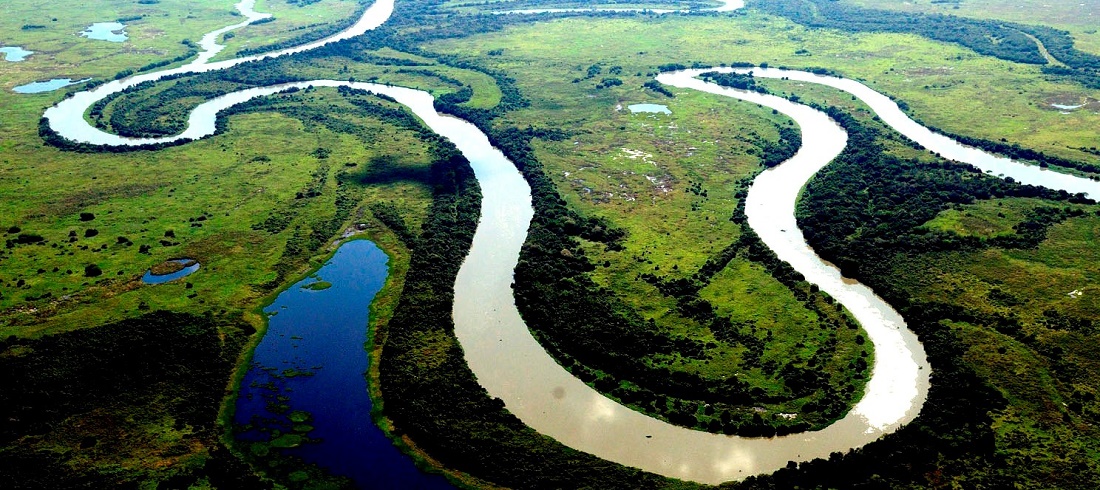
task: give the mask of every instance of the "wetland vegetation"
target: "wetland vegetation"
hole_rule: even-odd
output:
[[[842,417],[861,397],[875,353],[847,311],[767,249],[744,221],[744,196],[755,175],[786,160],[800,148],[800,129],[771,109],[663,86],[652,79],[658,71],[695,66],[787,66],[858,79],[893,98],[915,119],[972,146],[1060,171],[1100,177],[1097,34],[1061,16],[1029,20],[1004,12],[994,0],[960,0],[958,9],[890,6],[878,0],[753,0],[734,14],[651,15],[625,12],[494,15],[503,2],[399,1],[392,17],[379,29],[313,51],[140,85],[94,105],[87,119],[101,129],[127,136],[164,136],[181,132],[194,105],[248,87],[322,78],[374,81],[430,91],[439,111],[473,122],[516,165],[531,188],[535,215],[515,273],[515,302],[539,342],[577,378],[638,412],[702,431],[757,437],[819,429]],[[343,483],[279,450],[295,442],[276,438],[263,448],[235,440],[231,420],[234,392],[267,325],[260,306],[322,264],[347,231],[363,232],[390,256],[390,277],[371,307],[368,376],[376,423],[418,464],[475,487],[693,488],[697,485],[600,460],[527,428],[484,390],[466,364],[451,318],[455,276],[468,250],[479,215],[480,191],[466,158],[394,100],[351,89],[316,88],[256,99],[221,114],[217,135],[172,146],[116,149],[65,142],[39,121],[42,109],[65,96],[0,93],[6,116],[0,124],[0,363],[5,371],[0,469],[21,487],[151,485],[237,488]],[[900,311],[927,351],[934,375],[926,404],[913,422],[867,446],[723,486],[734,488],[926,487],[931,486],[1093,488],[1100,479],[1100,361],[1089,347],[1097,341],[1100,209],[1092,200],[998,178],[920,150],[843,92],[796,82],[714,74],[708,78],[725,86],[776,93],[822,108],[848,132],[848,149],[805,188],[798,209],[798,225],[816,252],[874,290]],[[229,2],[113,1],[93,15],[61,1],[38,11],[17,0],[0,24],[0,40],[36,53],[0,73],[5,88],[59,76],[103,80],[187,62],[201,34],[239,21]],[[317,40],[348,25],[370,2],[269,0],[255,6],[276,19],[234,31],[219,59]],[[123,18],[130,38],[120,44],[89,41],[77,35],[87,24]],[[202,263],[201,273],[153,287],[141,284],[146,270],[162,275],[178,256]],[[705,9],[713,2],[605,2],[608,7]],[[507,1],[508,8],[576,8],[578,1]],[[1048,101],[1084,100],[1083,107],[1064,115]],[[632,104],[661,104],[670,114],[631,113]]]

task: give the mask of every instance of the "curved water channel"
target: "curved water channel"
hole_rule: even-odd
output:
[[[228,94],[203,103],[192,112],[186,132],[169,138],[127,139],[94,128],[82,117],[92,103],[127,87],[175,73],[212,71],[252,60],[300,52],[355,35],[382,24],[393,10],[393,0],[377,0],[350,29],[320,41],[263,55],[207,63],[212,54],[182,67],[116,81],[76,95],[48,109],[45,116],[54,130],[70,140],[103,145],[134,145],[200,138],[214,133],[217,112],[235,104],[291,88],[348,86],[390,96],[408,107],[433,130],[453,142],[470,161],[483,192],[482,213],[470,252],[456,277],[454,313],[455,331],[471,368],[490,395],[501,398],[509,410],[531,427],[572,447],[612,461],[668,476],[708,483],[716,483],[774,471],[790,461],[804,461],[861,446],[915,418],[926,395],[930,371],[922,347],[893,310],[862,285],[843,278],[808,248],[794,222],[794,208],[799,191],[810,177],[843,150],[847,134],[823,113],[781,98],[723,88],[693,78],[704,69],[665,73],[657,79],[666,84],[754,102],[785,112],[802,127],[803,145],[793,158],[757,177],[746,200],[749,224],[780,257],[847,307],[866,329],[877,353],[865,396],[842,420],[819,431],[772,438],[742,438],[690,430],[645,416],[608,399],[569,374],[549,356],[533,338],[516,309],[511,289],[514,268],[533,213],[529,187],[516,169],[473,124],[435,112],[432,95],[419,90],[359,82],[320,80],[255,88]],[[886,97],[857,82],[795,71],[756,69],[753,75],[788,78],[833,86],[863,99],[889,125],[932,151],[1024,182],[1100,196],[1100,183],[1030,167],[962,146],[913,122]],[[251,0],[239,4],[251,8]]]

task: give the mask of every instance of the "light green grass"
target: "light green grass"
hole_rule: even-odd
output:
[[[747,10],[745,15],[691,18],[673,16],[606,20],[572,18],[514,27],[474,39],[432,43],[433,49],[470,56],[482,55],[491,49],[506,48],[502,56],[489,58],[498,67],[523,73],[522,61],[508,62],[514,58],[555,60],[557,65],[575,70],[562,78],[538,77],[541,85],[527,85],[551,102],[566,106],[608,101],[579,98],[563,88],[593,63],[624,66],[624,73],[633,74],[641,67],[643,74],[665,63],[699,61],[715,65],[732,62],[768,63],[772,66],[826,67],[869,84],[873,88],[908,103],[914,116],[932,125],[954,132],[995,140],[1001,139],[1069,158],[1095,161],[1096,157],[1072,148],[1100,146],[1100,134],[1090,129],[1100,125],[1100,114],[1093,110],[1079,110],[1067,115],[1050,106],[1052,99],[1100,98],[1100,92],[1052,79],[1039,73],[1039,68],[980,56],[962,47],[930,41],[917,36],[894,34],[855,34],[826,30],[810,30],[781,19]],[[639,85],[650,78],[623,78],[626,86]],[[804,48],[809,54],[795,54]]]
[[[12,87],[34,81],[60,77],[109,79],[123,69],[135,69],[155,61],[172,59],[191,50],[181,42],[185,40],[196,42],[207,32],[241,22],[243,18],[234,10],[235,0],[163,0],[153,5],[142,5],[130,0],[105,0],[97,2],[94,9],[74,0],[62,0],[44,3],[28,0],[5,1],[5,14],[0,20],[0,45],[23,47],[36,53],[21,62],[0,62],[0,90],[7,93]],[[289,4],[282,0],[259,0],[255,10],[275,14],[275,22],[242,28],[234,31],[219,59],[228,58],[240,48],[265,45],[290,39],[355,15],[361,5],[355,0],[326,0],[304,7]],[[87,39],[78,35],[90,24],[135,16],[143,18],[125,22],[129,39],[121,43]],[[23,25],[43,25],[43,29],[22,30]]]
[[[0,308],[4,334],[35,335],[49,331],[102,323],[138,314],[141,308],[193,311],[247,310],[262,296],[254,287],[275,277],[271,269],[297,225],[308,226],[309,220],[330,216],[337,171],[363,172],[375,156],[400,155],[396,163],[413,167],[427,165],[427,149],[413,137],[376,121],[357,120],[371,139],[370,146],[354,136],[330,132],[272,112],[233,117],[227,134],[156,152],[87,155],[59,152],[50,148],[6,156],[4,177],[11,184],[0,187],[5,229],[14,225],[47,238],[48,244],[17,246],[0,263],[5,288]],[[276,236],[252,229],[253,224],[295,202],[295,194],[313,179],[310,174],[328,162],[330,175],[323,195],[304,205],[289,228]],[[397,182],[365,188],[364,202],[385,199],[408,211],[409,227],[416,229],[430,196],[421,182]],[[156,286],[142,286],[137,278],[149,267],[175,256],[199,259],[203,269],[184,280]],[[310,95],[318,103],[341,103],[333,91],[320,90]],[[84,265],[95,262],[106,272],[99,278],[83,278]],[[308,153],[321,146],[331,150],[331,156],[323,163]],[[78,212],[94,212],[95,221],[79,222]],[[98,229],[97,237],[83,238],[87,228]],[[132,240],[132,247],[118,244],[119,235]],[[39,297],[50,292],[49,299],[27,302],[27,297]],[[152,247],[148,255],[137,252],[143,243]],[[352,217],[370,223],[370,212]],[[68,231],[75,231],[79,240],[68,243]],[[180,245],[161,246],[162,238]],[[208,218],[200,222],[188,221],[204,214]],[[164,238],[169,229],[176,238]]]
[[[296,38],[313,30],[324,29],[330,25],[350,19],[357,18],[363,6],[358,0],[323,0],[303,6],[289,3],[285,0],[257,0],[254,9],[258,12],[271,14],[276,18],[273,22],[252,25],[236,30],[231,38],[221,43],[226,45],[225,50],[214,59],[226,59],[234,57],[240,49],[255,48],[266,46]]]
[[[925,225],[928,229],[953,232],[962,236],[975,236],[987,238],[1014,234],[1013,226],[1024,219],[1024,211],[1044,201],[1036,199],[1015,198],[980,201],[971,205],[961,205],[954,208],[942,211]]]
[[[893,9],[905,11],[948,14],[983,19],[998,19],[1027,24],[1043,24],[1069,31],[1077,41],[1077,48],[1095,53],[1100,53],[1100,36],[1097,32],[1097,28],[1100,24],[1100,1],[1094,0],[1055,1],[1037,0],[963,0],[939,3],[928,0],[905,1],[901,2],[894,0],[842,0],[846,3],[880,9]]]

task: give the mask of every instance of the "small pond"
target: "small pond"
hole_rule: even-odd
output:
[[[14,87],[13,91],[17,93],[26,94],[49,92],[72,85],[88,81],[89,79],[74,80],[70,78],[56,78],[46,81],[42,81],[34,82]]]
[[[194,260],[188,259],[178,259],[170,261],[182,265],[181,269],[177,271],[165,274],[154,274],[151,270],[146,272],[141,279],[143,283],[152,285],[165,283],[189,276],[195,272],[200,268],[200,264]]]
[[[34,52],[27,50],[21,47],[0,47],[0,51],[4,56],[5,61],[12,62],[19,62],[24,60]]]
[[[1072,110],[1082,108],[1087,104],[1071,105],[1066,105],[1054,103],[1050,106],[1062,110]]]
[[[358,488],[407,488],[438,489],[453,488],[443,477],[421,472],[409,457],[401,453],[372,421],[366,376],[368,361],[366,349],[369,307],[388,275],[388,257],[371,241],[357,240],[342,245],[333,257],[313,275],[287,288],[264,310],[269,316],[269,328],[254,352],[253,363],[241,383],[234,419],[238,440],[257,442],[251,449],[255,453],[268,440],[285,452],[352,479]]]
[[[126,41],[128,37],[124,30],[126,26],[118,22],[104,22],[93,24],[80,33],[83,36],[95,40],[101,40],[120,43]]]
[[[643,103],[645,104],[637,104],[629,105],[628,108],[632,113],[653,113],[670,114],[672,113],[667,106],[658,104]]]

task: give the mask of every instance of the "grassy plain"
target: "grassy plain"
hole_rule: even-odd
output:
[[[871,8],[947,14],[985,19],[998,19],[1022,23],[1038,23],[1069,31],[1077,42],[1077,47],[1085,51],[1100,54],[1100,36],[1097,29],[1100,24],[1100,0],[1082,0],[1059,2],[1040,0],[962,0],[944,1],[922,0],[900,2],[891,0],[843,0],[847,3]]]
[[[91,317],[103,322],[129,316],[147,308],[186,311],[248,310],[267,292],[255,289],[275,277],[272,267],[299,225],[307,231],[314,221],[331,215],[337,173],[368,174],[373,164],[406,167],[414,173],[426,163],[426,150],[414,137],[378,122],[349,116],[341,117],[363,128],[360,136],[336,133],[273,112],[232,117],[228,134],[161,151],[120,154],[73,154],[42,147],[28,135],[22,144],[39,149],[6,154],[3,193],[3,228],[19,227],[21,232],[5,234],[11,240],[21,233],[42,235],[43,244],[17,246],[4,252],[3,334],[32,335],[87,323]],[[366,202],[386,200],[409,212],[410,225],[415,227],[429,196],[418,181],[399,181],[364,185],[362,199]],[[190,257],[202,262],[202,270],[183,281],[153,287],[140,285],[139,278],[144,270],[171,258]],[[292,224],[275,234],[253,228],[273,213],[288,213]],[[301,199],[294,197],[322,174],[328,179],[317,198]],[[308,94],[309,101],[327,105],[342,103],[330,90]],[[85,265],[96,263],[105,273],[95,278],[84,277]],[[320,147],[330,152],[324,160],[310,154]],[[370,213],[359,214],[354,219],[372,223]],[[82,212],[95,215],[92,221],[80,221]],[[139,251],[144,244],[150,247],[147,254]]]
[[[157,3],[146,4],[125,0],[108,0],[97,2],[95,8],[74,7],[73,2],[58,1],[45,3],[29,0],[12,0],[5,3],[5,15],[0,20],[0,46],[20,46],[35,53],[22,62],[0,62],[0,88],[5,92],[17,85],[54,78],[108,78],[125,69],[136,69],[151,62],[172,59],[187,53],[192,49],[183,44],[184,39],[196,42],[207,32],[240,22],[243,18],[234,8],[236,0],[161,0]],[[254,9],[275,15],[275,21],[235,30],[219,58],[228,58],[240,48],[262,46],[287,40],[351,17],[360,6],[357,0],[323,0],[302,7],[282,0],[260,0]],[[93,23],[127,19],[125,31],[129,38],[121,43],[87,39],[78,34]]]
[[[773,66],[827,67],[850,78],[862,80],[875,89],[906,102],[915,116],[933,127],[993,140],[1005,140],[1068,158],[1096,162],[1097,156],[1076,149],[1100,146],[1100,135],[1090,129],[1100,124],[1100,103],[1066,114],[1049,104],[1100,99],[1100,93],[1041,74],[1038,68],[980,56],[964,48],[932,42],[916,36],[893,34],[853,34],[822,30],[810,30],[781,19],[755,13],[750,9],[742,15],[690,18],[676,16],[606,20],[576,18],[531,24],[470,40],[435,44],[443,51],[473,56],[507,46],[502,57],[506,61],[510,51],[521,51],[534,58],[551,59],[580,71],[599,61],[609,66],[632,61],[644,74],[665,63],[698,61],[715,65],[734,62],[768,63]],[[535,89],[550,101],[568,105],[563,96],[578,100],[559,88],[577,75],[549,82]],[[630,78],[626,85],[639,85],[649,77]],[[592,33],[579,38],[575,32]],[[625,69],[628,76],[637,70]]]
[[[314,2],[298,2],[292,3],[286,0],[257,0],[254,10],[263,13],[270,13],[274,16],[274,21],[252,25],[233,31],[233,36],[219,41],[227,47],[216,59],[230,59],[241,49],[258,48],[297,38],[312,31],[325,29],[336,23],[354,19],[364,6],[359,0],[321,0]]]

